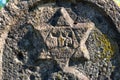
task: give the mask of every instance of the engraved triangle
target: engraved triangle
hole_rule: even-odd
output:
[[[74,23],[74,22],[71,18],[66,10],[62,7],[63,8],[58,9],[56,12],[51,18],[48,22],[49,23],[53,26],[71,26],[72,27]]]

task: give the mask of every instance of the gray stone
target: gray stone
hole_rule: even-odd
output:
[[[120,15],[120,8],[115,4],[111,1],[105,0],[84,0],[86,1],[72,0],[68,1],[68,0],[61,1],[57,0],[48,0],[50,1],[44,0],[45,1],[39,0],[10,0],[8,4],[0,12],[0,63],[2,64],[0,67],[0,80],[82,80],[120,80],[120,62],[119,54],[120,48],[120,21],[119,23]]]

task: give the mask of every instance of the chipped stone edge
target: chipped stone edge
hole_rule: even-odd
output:
[[[75,75],[79,80],[89,80],[89,78],[82,73],[80,72],[76,69],[72,67],[64,67],[63,71],[67,73],[71,73]]]

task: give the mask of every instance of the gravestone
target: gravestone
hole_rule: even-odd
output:
[[[47,0],[41,1],[43,0],[17,0],[19,1],[14,0],[10,0],[6,6],[0,12],[0,64],[1,62],[0,71],[0,76],[1,80],[119,80],[120,78],[120,64],[119,66],[120,60],[120,21],[119,23],[120,15],[120,9],[118,5],[114,1],[102,0],[78,0],[74,1],[74,0],[69,1],[65,0],[64,1],[54,0],[47,1]]]

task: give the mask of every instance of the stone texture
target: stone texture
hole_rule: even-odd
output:
[[[119,7],[112,2],[114,1],[102,0],[86,0],[82,1],[76,0],[78,1],[72,0],[68,1],[66,0],[62,1],[56,0],[48,0],[50,1],[44,0],[45,1],[39,0],[10,0],[6,7],[0,11],[0,63],[2,64],[0,67],[0,79],[7,80],[82,80],[120,80],[120,62],[119,58],[120,54],[120,41],[119,43],[120,37],[120,21],[119,23],[120,15],[120,11]]]

